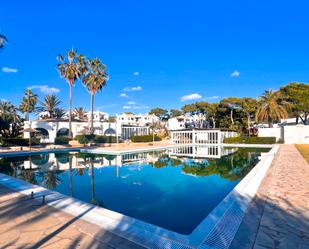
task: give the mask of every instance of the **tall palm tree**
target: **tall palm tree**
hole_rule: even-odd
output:
[[[288,114],[284,106],[281,102],[281,93],[278,91],[266,90],[262,96],[260,98],[260,106],[257,111],[256,116],[256,120],[259,122],[267,121],[270,128],[274,127],[273,126],[273,122],[288,117]]]
[[[70,107],[69,112],[69,136],[72,137],[72,105],[72,89],[75,83],[79,78],[80,80],[81,75],[87,71],[87,67],[83,55],[78,55],[76,51],[72,49],[68,52],[67,52],[66,56],[58,55],[57,58],[60,63],[57,66],[59,72],[62,77],[65,78],[69,85],[70,91],[69,103]]]
[[[83,121],[85,120],[86,112],[86,110],[82,107],[77,107],[76,109],[75,107],[74,114],[74,115],[78,120]]]
[[[0,34],[0,49],[4,47],[4,46],[8,40],[7,39],[4,35]]]
[[[38,99],[38,95],[33,93],[31,89],[29,89],[29,88],[25,90],[25,94],[23,98],[21,104],[20,102],[19,110],[23,113],[25,113],[25,120],[29,121],[29,114],[33,112],[35,109]]]
[[[64,112],[62,108],[60,108],[61,100],[55,95],[46,95],[44,98],[43,102],[39,103],[42,105],[37,108],[37,110],[40,112],[47,112],[48,114],[48,118],[61,118],[64,114]]]
[[[87,63],[88,69],[88,70],[84,75],[83,79],[82,80],[83,84],[85,85],[89,92],[91,97],[91,125],[90,130],[92,135],[94,131],[93,126],[93,121],[94,101],[94,95],[103,89],[103,88],[106,84],[106,82],[108,79],[108,75],[106,72],[106,66],[102,63],[101,63],[100,59],[96,58],[94,59],[88,59]]]

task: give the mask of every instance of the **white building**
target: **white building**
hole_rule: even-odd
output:
[[[121,114],[116,116],[117,122],[123,125],[143,126],[149,126],[154,123],[158,121],[159,121],[158,117],[153,114],[137,114],[127,113],[123,113]]]
[[[167,123],[167,129],[172,130],[178,130],[190,128],[206,128],[207,126],[207,124],[203,115],[181,115],[181,116],[170,118]]]

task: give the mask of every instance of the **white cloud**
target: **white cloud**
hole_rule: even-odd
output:
[[[137,71],[132,74],[135,76],[139,76],[140,73]]]
[[[122,93],[118,96],[125,98],[129,98],[129,97],[126,93]]]
[[[132,87],[128,87],[124,88],[124,91],[141,91],[142,89],[142,87],[140,86],[136,86]]]
[[[232,72],[230,76],[230,77],[235,78],[239,77],[240,76],[240,72],[236,70]]]
[[[31,86],[30,89],[37,89],[41,92],[45,94],[52,94],[60,92],[60,89],[58,88],[50,87],[46,85],[33,85],[35,86]]]
[[[3,67],[2,70],[2,72],[7,73],[17,73],[18,71],[18,69],[6,67]]]
[[[186,101],[193,100],[201,99],[202,97],[201,95],[197,93],[193,93],[193,94],[182,96],[181,99],[182,102]]]
[[[131,101],[127,102],[124,106],[123,104],[123,109],[148,109],[149,107],[143,104],[139,104],[135,102]]]

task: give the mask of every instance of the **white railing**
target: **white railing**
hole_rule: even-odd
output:
[[[237,136],[237,133],[232,131],[209,130],[208,130],[191,130],[171,131],[171,142],[175,144],[222,144],[225,137],[233,137]]]

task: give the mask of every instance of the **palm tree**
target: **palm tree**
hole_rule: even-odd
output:
[[[60,118],[64,115],[64,111],[61,107],[60,109],[61,100],[55,95],[47,95],[44,97],[44,101],[40,103],[42,105],[36,109],[40,112],[47,112],[48,114],[48,118]]]
[[[74,114],[74,115],[78,120],[83,121],[85,120],[86,110],[82,107],[77,107],[76,109],[75,107]]]
[[[25,120],[29,121],[29,114],[33,112],[37,103],[38,97],[38,95],[33,93],[31,89],[29,89],[29,88],[25,90],[25,94],[23,98],[21,104],[20,102],[19,110],[23,113],[25,113]]]
[[[0,135],[3,137],[16,137],[19,135],[20,131],[21,120],[20,117],[17,112],[18,111],[17,107],[12,104],[11,102],[5,101],[0,100]]]
[[[256,120],[259,122],[267,121],[270,128],[274,127],[273,126],[273,122],[280,119],[287,118],[288,114],[283,104],[280,100],[281,100],[281,93],[278,91],[266,90],[260,99],[260,104],[261,104],[257,111],[256,116]]]
[[[66,57],[61,55],[60,54],[57,58],[60,63],[57,66],[59,72],[62,77],[65,78],[69,85],[70,89],[70,94],[69,103],[70,107],[69,112],[69,135],[72,139],[72,123],[71,125],[72,119],[72,89],[75,83],[79,78],[80,80],[81,75],[87,71],[87,67],[83,55],[78,55],[76,51],[72,49],[68,53],[67,51]]]
[[[0,49],[4,47],[5,43],[8,41],[6,37],[4,35],[0,34]]]
[[[106,81],[108,80],[108,74],[105,72],[107,68],[106,67],[103,63],[101,63],[100,59],[97,58],[93,59],[88,59],[87,63],[88,69],[88,70],[84,75],[82,81],[88,90],[91,96],[91,125],[90,130],[92,135],[94,131],[93,128],[93,119],[94,99],[94,95],[100,91],[101,91],[104,86],[106,85]]]

